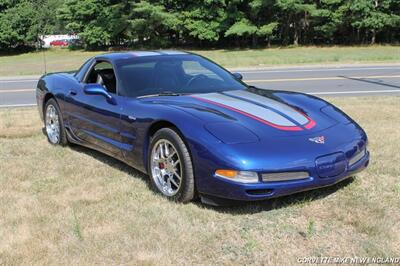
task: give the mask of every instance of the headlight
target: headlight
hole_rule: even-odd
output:
[[[208,132],[221,141],[226,144],[252,143],[260,141],[259,140],[258,136],[247,128],[237,123],[229,122],[216,122],[205,125],[205,128]],[[229,131],[229,134],[225,133]]]
[[[228,170],[224,169],[220,169],[215,172],[215,175],[219,177],[223,178],[237,182],[244,183],[255,183],[259,182],[258,174],[256,172],[244,171]]]
[[[351,123],[351,119],[348,115],[344,113],[334,106],[330,105],[321,108],[321,112],[333,119],[344,124],[348,124]]]

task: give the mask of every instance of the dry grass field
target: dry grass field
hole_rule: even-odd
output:
[[[62,148],[49,145],[41,131],[42,126],[35,108],[13,109],[0,109],[0,265],[43,265],[142,264],[146,265],[187,264],[281,264],[286,265],[295,264],[298,256],[400,256],[400,97],[375,97],[353,98],[330,98],[329,99],[357,120],[366,130],[369,136],[372,158],[369,168],[348,181],[331,187],[273,200],[233,207],[215,208],[205,206],[197,202],[184,205],[167,201],[149,190],[146,176],[111,158],[85,148],[73,147]]]

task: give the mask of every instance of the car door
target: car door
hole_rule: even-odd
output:
[[[120,122],[121,98],[117,94],[117,85],[114,70],[112,64],[106,60],[100,60],[98,59],[94,61],[81,81],[78,89],[72,89],[67,96],[70,108],[67,110],[69,119],[68,123],[71,130],[75,137],[94,146],[96,148],[105,152],[120,156],[121,143],[120,128]],[[104,90],[113,98],[112,102],[103,95],[88,94],[84,89],[91,85],[95,84],[103,86]]]

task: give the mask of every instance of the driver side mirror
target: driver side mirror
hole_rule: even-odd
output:
[[[244,79],[243,78],[242,74],[235,72],[237,73],[232,73],[232,74],[236,79],[240,80]]]
[[[84,93],[90,95],[101,95],[105,97],[108,103],[115,105],[116,105],[116,101],[114,97],[101,85],[96,83],[92,83],[94,84],[85,84],[84,89]]]

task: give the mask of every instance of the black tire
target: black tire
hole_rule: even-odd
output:
[[[161,194],[171,200],[178,202],[186,203],[191,201],[195,196],[195,184],[193,168],[191,157],[187,147],[182,139],[176,131],[170,128],[163,128],[156,132],[152,138],[150,142],[148,153],[148,166],[151,183],[153,190]],[[165,140],[169,141],[173,145],[177,152],[182,163],[182,175],[181,184],[175,195],[171,196],[165,195],[158,187],[152,172],[151,165],[151,158],[153,149],[156,143],[161,140]]]
[[[52,145],[56,145],[65,146],[69,143],[68,142],[62,116],[61,111],[58,104],[54,98],[51,98],[46,102],[44,110],[44,123],[46,135],[48,140]],[[53,106],[56,109],[59,123],[59,136],[58,141],[54,142],[52,142],[46,129],[47,120],[47,113],[49,106]]]

